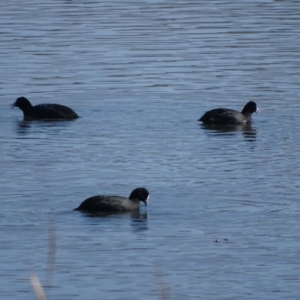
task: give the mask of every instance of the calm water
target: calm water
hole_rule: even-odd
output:
[[[162,290],[168,290],[171,299],[300,299],[300,236],[299,232],[300,154],[300,88],[300,1],[179,1],[14,1],[0,1],[0,93],[0,157],[1,225],[0,292],[1,299],[34,299],[35,295],[29,282],[30,272],[35,272],[45,286],[48,251],[48,230],[52,223],[56,228],[56,244],[55,263],[49,299],[162,299]],[[84,198],[101,193],[127,196],[137,186],[144,186],[151,192],[150,207],[142,207],[141,213],[94,218],[72,211]],[[256,101],[262,113],[255,116],[251,127],[228,130],[205,129],[196,120],[208,109],[221,106],[240,110],[249,99]],[[54,102],[71,106],[83,118],[70,122],[23,122],[21,110],[8,108],[18,96],[27,96],[33,103]]]

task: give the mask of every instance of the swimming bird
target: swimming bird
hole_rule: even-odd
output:
[[[46,103],[33,106],[27,98],[23,97],[19,97],[11,106],[11,108],[18,107],[23,111],[24,116],[24,120],[50,119],[75,119],[79,117],[72,109],[66,106],[58,104],[52,104]]]
[[[250,123],[251,121],[251,116],[254,112],[258,113],[260,112],[255,102],[251,101],[246,104],[241,112],[234,110],[230,109],[220,108],[214,109],[206,112],[198,121],[200,121],[204,124],[228,125],[234,125]]]
[[[134,211],[139,210],[140,206],[140,201],[145,203],[147,207],[149,197],[150,195],[147,189],[141,187],[133,190],[128,198],[120,196],[115,196],[99,195],[90,197],[83,201],[75,210],[83,211],[87,212],[96,213],[108,213],[119,212]]]

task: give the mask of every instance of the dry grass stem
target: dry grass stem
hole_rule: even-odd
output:
[[[42,286],[37,276],[33,275],[30,278],[31,283],[36,295],[38,300],[47,300],[47,298],[45,294]]]
[[[158,266],[156,274],[157,281],[157,284],[159,288],[159,290],[160,296],[162,300],[169,300],[170,298],[170,290],[168,285],[164,283],[163,282],[162,277],[163,279],[163,276],[160,268]]]
[[[48,298],[50,294],[50,289],[52,284],[52,280],[54,269],[55,264],[56,246],[56,230],[55,225],[53,222],[49,227],[48,248],[47,266],[46,273],[46,286],[48,289]],[[35,275],[32,275],[30,278],[31,283],[38,300],[47,300],[46,293],[45,295],[44,289],[40,282],[39,278]]]
[[[49,227],[48,249],[47,269],[46,274],[46,286],[50,288],[52,283],[52,279],[55,265],[56,247],[56,228],[55,223],[52,223]]]

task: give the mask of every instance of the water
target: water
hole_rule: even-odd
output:
[[[299,149],[300,7],[298,1],[116,1],[15,1],[0,2],[1,45],[0,52],[0,128],[1,252],[0,299],[31,299],[35,297],[29,281],[31,271],[37,274],[51,299],[163,299],[162,292],[169,292],[169,299],[298,299],[300,290],[299,215]],[[142,207],[140,213],[94,218],[71,211],[87,197],[101,193],[127,196],[137,186],[145,186],[151,193],[149,208]],[[255,100],[262,113],[255,116],[251,127],[224,130],[205,129],[196,120],[208,109],[222,106],[240,110],[248,100]],[[20,96],[26,96],[35,104],[46,102],[60,103],[72,107],[82,118],[71,122],[23,122],[21,110],[8,108]],[[49,237],[48,232],[53,225],[56,229],[55,261],[52,280],[46,277]]]

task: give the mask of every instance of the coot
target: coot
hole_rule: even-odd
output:
[[[241,112],[236,111],[231,109],[219,108],[208,111],[197,121],[200,121],[204,124],[228,125],[232,125],[243,124],[251,122],[251,116],[254,112],[258,113],[260,112],[255,102],[251,101],[246,104]]]
[[[18,107],[23,111],[24,117],[25,120],[48,119],[75,119],[79,117],[72,109],[66,106],[58,104],[50,104],[46,103],[33,106],[27,98],[23,97],[19,97],[11,106],[11,108]]]
[[[128,198],[119,196],[115,196],[99,195],[88,198],[79,205],[75,210],[83,211],[87,212],[96,213],[108,213],[119,212],[134,211],[139,210],[140,206],[140,201],[145,203],[147,207],[149,196],[149,192],[144,188],[140,187],[133,190]]]

